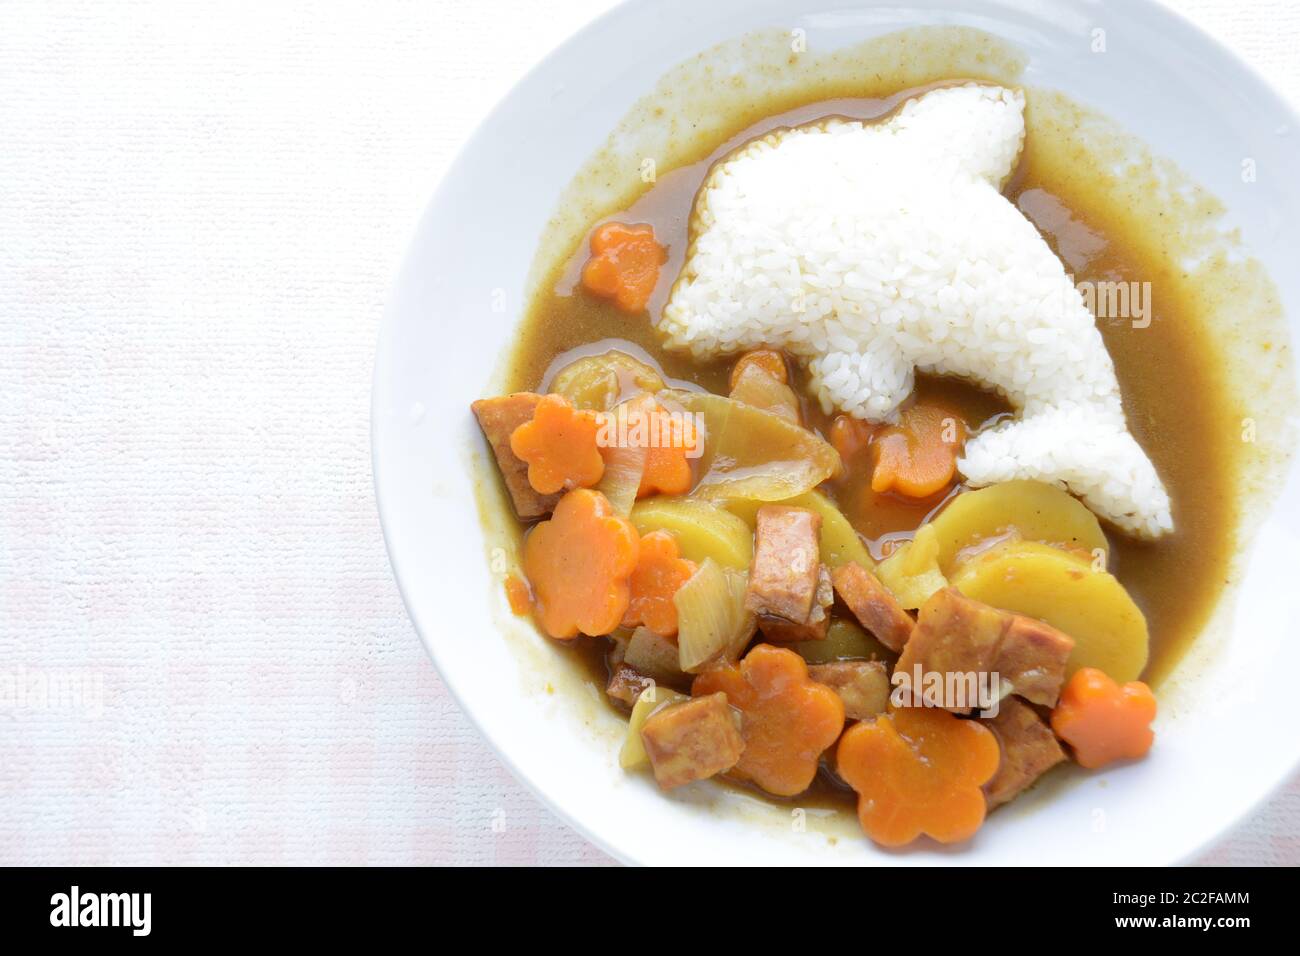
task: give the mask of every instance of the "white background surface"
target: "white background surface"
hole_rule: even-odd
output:
[[[385,294],[417,216],[458,144],[525,69],[609,4],[607,0],[447,2],[0,2],[0,863],[599,862],[606,857],[553,817],[509,776],[447,696],[406,618],[389,572],[371,492],[368,429],[369,372]],[[1300,6],[1291,1],[1184,0],[1176,6],[1251,62],[1295,102],[1300,102]],[[1205,857],[1206,862],[1300,863],[1300,785],[1295,781]],[[16,695],[15,687],[81,678],[85,694]]]

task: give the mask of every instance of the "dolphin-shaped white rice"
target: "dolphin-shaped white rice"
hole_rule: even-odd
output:
[[[1023,94],[983,83],[932,90],[908,102],[884,123],[833,120],[772,133],[748,144],[715,166],[695,201],[691,247],[659,326],[668,344],[706,357],[763,345],[785,348],[806,362],[822,406],[869,420],[889,419],[912,390],[914,369],[971,378],[1002,393],[1021,413],[970,439],[957,466],[968,483],[977,486],[1026,477],[1068,488],[1100,515],[1133,534],[1154,538],[1173,529],[1169,497],[1149,459],[1127,429],[1113,364],[1082,296],[1037,230],[1000,191],[1016,164],[1024,139]]]

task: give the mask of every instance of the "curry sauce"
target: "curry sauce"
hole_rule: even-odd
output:
[[[1226,581],[1236,519],[1232,493],[1240,416],[1230,403],[1219,365],[1196,325],[1188,320],[1179,276],[1142,253],[1151,238],[1123,234],[1105,191],[1068,168],[1054,168],[1036,149],[1032,126],[1017,170],[1003,191],[1037,227],[1078,284],[1127,283],[1148,291],[1141,319],[1099,317],[1098,326],[1115,365],[1129,426],[1154,463],[1171,496],[1176,531],[1154,541],[1140,541],[1108,526],[1110,568],[1145,614],[1150,632],[1150,659],[1143,677],[1153,683],[1165,678],[1207,619]],[[651,361],[676,383],[724,394],[733,358],[706,362],[663,348],[651,321],[581,291],[578,277],[588,251],[582,246],[556,268],[527,310],[505,380],[511,390],[543,390],[550,375],[573,358],[617,347]],[[831,116],[872,120],[926,87],[882,99],[840,99],[810,103],[736,132],[699,162],[661,174],[632,205],[608,219],[650,224],[669,256],[648,308],[650,318],[659,316],[686,255],[694,197],[713,163],[755,136]],[[920,501],[870,491],[870,474],[853,467],[826,488],[878,558],[906,537],[948,499]],[[961,380],[917,375],[916,395],[951,407],[973,431],[1011,412],[1003,398]],[[804,397],[805,422],[817,432],[827,435],[831,418]],[[600,655],[589,648],[581,652],[599,666]],[[808,395],[796,372],[796,391]]]

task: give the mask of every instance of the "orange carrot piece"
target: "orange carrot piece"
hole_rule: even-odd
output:
[[[598,492],[580,488],[563,496],[550,519],[535,526],[524,540],[522,567],[533,589],[536,616],[543,630],[554,639],[569,639],[581,633],[596,637],[616,630],[630,602],[630,579],[637,562],[638,535],[630,521],[614,513],[607,499]]]
[[[631,576],[631,595],[628,609],[622,620],[622,626],[628,628],[643,625],[662,637],[674,638],[678,630],[678,614],[673,598],[677,591],[696,571],[696,563],[680,557],[677,541],[671,533],[660,530],[641,537],[637,564]]]
[[[820,756],[839,737],[845,718],[843,701],[835,691],[810,679],[804,659],[790,650],[759,643],[739,664],[719,664],[701,673],[693,682],[692,695],[699,696],[724,691],[730,704],[742,712],[743,755],[732,772],[737,778],[750,780],[774,795],[793,796],[807,790],[817,772]]]
[[[532,596],[527,583],[513,573],[506,577],[504,584],[509,605],[513,614],[521,616],[529,612],[532,605]]]
[[[871,489],[878,494],[892,490],[911,498],[926,498],[945,490],[954,480],[957,460],[966,436],[966,425],[951,412],[939,406],[926,404],[915,404],[902,411],[898,425],[885,426],[875,435],[872,443],[876,456],[876,463],[872,474]]]
[[[867,448],[877,427],[872,423],[846,415],[840,414],[833,420],[829,432],[829,441],[846,464]]]
[[[1075,761],[1085,768],[1097,768],[1118,760],[1139,758],[1146,755],[1155,739],[1150,726],[1156,715],[1156,700],[1149,686],[1140,681],[1130,681],[1121,686],[1099,669],[1084,667],[1076,671],[1061,693],[1059,701],[1051,716],[1051,726],[1056,735],[1072,747]]]
[[[960,719],[938,708],[903,708],[854,725],[841,737],[836,756],[838,773],[858,794],[858,819],[869,838],[884,846],[902,846],[925,834],[942,843],[956,843],[970,838],[984,822],[986,803],[981,787],[996,774],[1000,758],[999,744],[993,733],[976,721]]]
[[[775,377],[783,384],[788,384],[789,377],[788,370],[784,356],[778,351],[771,349],[757,349],[742,354],[731,370],[729,382],[729,389],[734,390],[746,368],[752,365],[757,365]]]
[[[652,225],[644,224],[630,225],[610,221],[597,228],[590,238],[591,256],[582,270],[582,283],[589,292],[600,297],[610,299],[623,311],[637,313],[645,309],[657,283],[661,266],[667,261],[666,249],[655,241]]]
[[[593,411],[576,409],[563,396],[551,394],[543,397],[536,408],[532,419],[516,428],[511,434],[510,445],[514,454],[528,465],[528,480],[533,489],[544,495],[596,484],[603,475],[605,464],[598,445],[599,419]]]
[[[649,417],[653,420],[652,441],[647,451],[646,465],[638,491],[638,498],[658,494],[683,494],[690,490],[693,478],[689,454],[695,448],[698,437],[690,418],[672,415],[657,404]]]

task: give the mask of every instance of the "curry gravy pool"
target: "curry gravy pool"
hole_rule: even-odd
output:
[[[1234,492],[1243,445],[1239,437],[1242,415],[1227,390],[1221,364],[1191,314],[1182,277],[1146,251],[1159,244],[1158,220],[1148,236],[1119,226],[1123,218],[1103,183],[1080,174],[1081,166],[1055,161],[1064,151],[1044,148],[1039,139],[1052,135],[1030,123],[1018,168],[1004,192],[1038,228],[1078,283],[1150,283],[1149,312],[1137,322],[1132,314],[1099,317],[1097,323],[1115,365],[1130,428],[1162,476],[1173,504],[1175,532],[1153,541],[1141,541],[1108,527],[1111,570],[1145,613],[1150,633],[1150,658],[1143,678],[1157,687],[1208,620],[1228,576],[1237,517]],[[734,357],[708,363],[662,348],[651,322],[580,291],[577,279],[587,252],[585,241],[553,269],[527,309],[505,379],[506,391],[541,391],[548,374],[569,359],[618,345],[649,358],[670,378],[723,394]],[[651,224],[670,256],[649,307],[651,318],[659,316],[686,252],[693,200],[712,163],[754,136],[831,116],[870,120],[888,113],[896,104],[933,86],[885,96],[820,100],[786,109],[701,149],[702,160],[660,174],[631,205],[602,218]],[[945,500],[915,501],[870,491],[869,474],[848,462],[847,474],[826,488],[879,558],[893,541],[903,539]],[[918,396],[941,400],[975,428],[1010,411],[1003,399],[959,380],[917,375]],[[593,679],[604,684],[604,640],[582,639],[572,651],[593,668]],[[830,421],[806,395],[801,378],[795,379],[808,425],[825,435]]]

